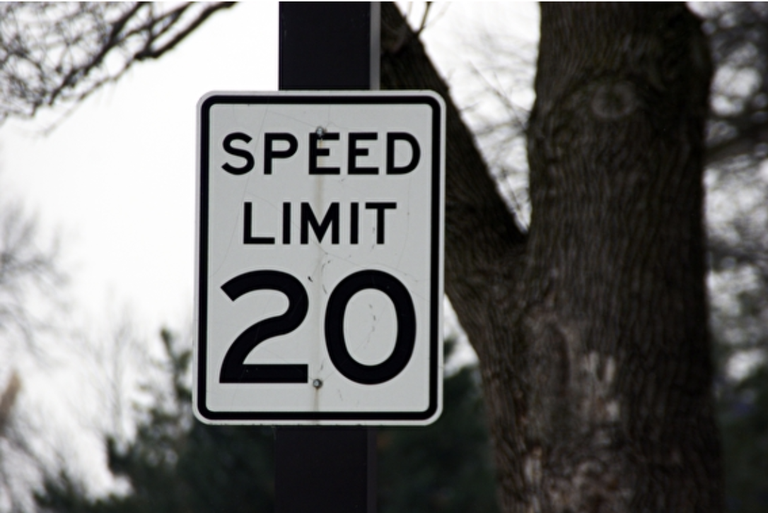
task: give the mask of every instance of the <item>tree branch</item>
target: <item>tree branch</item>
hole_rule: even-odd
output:
[[[740,127],[736,126],[737,131],[736,135],[727,139],[708,146],[705,155],[705,165],[710,166],[714,165],[724,160],[734,157],[751,154],[759,143],[768,143],[768,122],[752,122]],[[725,120],[728,124],[735,125],[732,121]]]
[[[446,206],[445,229],[445,275],[446,291],[478,354],[482,359],[489,326],[490,305],[495,303],[498,309],[500,288],[506,290],[512,285],[520,267],[519,262],[524,249],[526,237],[500,195],[470,131],[463,122],[444,82],[425,53],[422,43],[393,4],[382,3],[382,47],[381,80],[383,89],[432,89],[444,98],[447,108],[446,127]]]
[[[0,122],[11,116],[32,118],[40,107],[61,104],[76,105],[106,83],[116,81],[136,63],[142,60],[159,57],[174,48],[216,12],[234,6],[233,2],[220,2],[205,4],[191,2],[168,8],[161,4],[137,3],[88,3],[74,4],[43,2],[0,4]]]
[[[180,31],[168,42],[158,48],[141,52],[136,55],[136,60],[143,60],[149,58],[155,59],[172,49],[198,27],[214,13],[222,9],[227,9],[234,6],[237,2],[221,2],[210,6],[202,11],[186,28]]]

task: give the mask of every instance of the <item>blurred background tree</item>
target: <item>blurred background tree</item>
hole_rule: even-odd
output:
[[[11,2],[0,5],[0,123],[9,117],[32,118],[40,108],[55,106],[72,108],[102,86],[120,79],[135,63],[160,57],[171,50],[216,12],[233,6],[234,2],[191,2],[176,4],[141,2],[43,2],[24,4]]]
[[[160,335],[165,351],[164,359],[155,362],[167,379],[163,387],[151,387],[153,399],[140,415],[141,420],[134,438],[124,446],[108,435],[105,441],[111,471],[130,485],[130,492],[95,499],[88,496],[82,485],[65,468],[57,475],[50,475],[37,498],[41,510],[54,513],[107,513],[268,512],[274,510],[274,434],[270,427],[205,425],[193,419],[189,379],[191,356],[189,341],[183,344],[167,330]],[[380,428],[378,439],[380,511],[384,513],[417,512],[462,513],[467,511],[496,512],[493,473],[487,432],[484,423],[477,368],[470,366],[457,369],[446,378],[444,413],[436,423],[426,428]],[[454,342],[448,341],[446,356],[450,355]]]
[[[45,462],[39,461],[39,454],[33,448],[37,430],[33,422],[18,407],[24,388],[29,367],[52,368],[56,361],[44,349],[43,339],[60,328],[62,289],[67,281],[58,261],[58,241],[44,241],[35,216],[26,211],[19,201],[10,200],[5,194],[0,199],[0,345],[4,357],[0,361],[0,511],[27,511],[32,505],[28,487],[44,472]]]
[[[712,53],[717,69],[712,89],[707,158],[707,218],[709,231],[711,324],[716,339],[720,372],[717,388],[726,459],[727,506],[729,511],[749,513],[768,510],[768,325],[768,9],[765,3],[696,5],[705,20],[704,28],[709,37]]]

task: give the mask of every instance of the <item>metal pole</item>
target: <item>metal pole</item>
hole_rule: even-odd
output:
[[[378,3],[339,2],[335,3],[285,2],[280,4],[279,53],[279,90],[342,90],[379,89],[379,46],[380,24]],[[275,466],[276,513],[376,513],[376,432],[374,427],[278,427],[276,431]]]

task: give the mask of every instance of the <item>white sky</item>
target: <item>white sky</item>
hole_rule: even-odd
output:
[[[190,320],[194,286],[195,139],[197,99],[210,90],[277,90],[277,2],[249,2],[217,14],[169,54],[154,62],[140,63],[126,77],[91,96],[47,137],[40,133],[51,119],[57,119],[63,111],[56,110],[30,122],[10,121],[0,128],[0,185],[7,196],[17,196],[40,216],[43,226],[60,230],[66,270],[70,272],[76,300],[96,319],[117,308],[129,307],[138,321],[155,329],[167,324],[174,325]],[[425,33],[429,49],[449,76],[466,63],[461,51],[465,39],[475,30],[509,30],[510,22],[529,37],[537,31],[536,7],[528,4],[464,3],[440,3],[434,8],[435,22]],[[422,9],[413,7],[414,18]]]
[[[63,251],[62,267],[71,277],[71,308],[78,323],[97,333],[108,333],[125,309],[145,336],[155,337],[161,325],[183,330],[192,318],[194,280],[196,103],[207,91],[277,90],[278,7],[276,2],[248,2],[217,14],[169,54],[155,62],[139,63],[126,77],[91,96],[49,135],[43,137],[40,130],[63,113],[59,109],[31,121],[8,121],[0,130],[0,199],[19,199],[38,216],[45,233],[59,232]],[[429,52],[456,89],[461,89],[460,78],[467,76],[468,46],[478,32],[513,34],[528,40],[537,38],[538,14],[535,4],[467,2],[456,4],[439,3],[434,9],[435,21],[424,33]],[[28,394],[50,392],[58,386],[42,382],[26,389]],[[69,424],[82,426],[90,421],[80,419]],[[50,401],[61,401],[58,395],[50,395]],[[423,8],[414,7],[414,18]]]
[[[214,16],[174,51],[157,61],[139,64],[117,84],[103,89],[87,100],[49,136],[39,135],[44,122],[10,122],[0,130],[0,183],[24,199],[25,203],[38,212],[44,225],[60,228],[67,269],[73,272],[73,290],[86,309],[99,318],[107,303],[127,304],[141,321],[158,327],[164,323],[177,323],[192,306],[195,216],[195,141],[197,100],[209,90],[274,90],[277,83],[277,7],[275,3],[246,3]]]

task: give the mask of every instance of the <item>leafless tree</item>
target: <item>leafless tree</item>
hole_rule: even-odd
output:
[[[526,129],[532,214],[529,228],[524,232],[496,189],[487,166],[452,103],[448,101],[446,204],[446,291],[478,355],[497,466],[502,511],[720,511],[723,507],[721,460],[710,386],[712,379],[704,281],[703,179],[704,134],[710,74],[707,44],[695,18],[680,5],[611,5],[541,4],[541,34],[535,84],[536,102]],[[382,6],[383,88],[433,89],[450,98],[445,83],[437,76],[419,41],[408,32],[397,12],[387,4]]]
[[[713,314],[713,327],[719,340],[723,342],[719,347],[724,363],[747,355],[752,363],[768,357],[768,175],[764,162],[768,154],[768,5],[761,3],[717,3],[696,5],[697,9],[705,19],[703,27],[707,34],[717,71],[713,83],[707,142],[708,184],[708,242],[710,259]]]
[[[7,338],[15,337],[25,342],[28,349],[36,350],[34,333],[50,324],[50,319],[43,318],[29,307],[34,296],[44,296],[55,302],[55,294],[51,294],[67,280],[57,265],[58,244],[55,240],[50,244],[46,244],[41,241],[38,225],[34,217],[27,214],[19,203],[6,200],[0,209],[0,334]]]
[[[711,164],[735,157],[764,158],[768,153],[768,74],[768,6],[764,3],[714,3],[710,4],[697,4],[696,8],[706,20],[703,27],[708,36],[713,58],[717,68],[713,83],[708,140],[707,164]]]
[[[705,3],[692,6],[704,21],[702,28],[707,36],[715,70],[708,117],[706,161],[707,220],[709,269],[708,284],[712,307],[711,320],[718,343],[716,348],[724,375],[738,362],[760,362],[768,356],[768,180],[768,171],[761,166],[768,153],[768,3]],[[528,198],[528,164],[524,155],[525,133],[531,104],[526,96],[520,100],[520,91],[531,91],[535,67],[536,49],[534,43],[519,40],[512,35],[485,34],[467,42],[474,48],[470,62],[464,64],[474,70],[475,88],[456,97],[501,191],[521,222],[527,224],[530,213]]]
[[[29,118],[41,108],[61,104],[73,106],[106,83],[115,81],[127,72],[135,63],[160,57],[174,48],[214,13],[232,6],[232,2],[201,3],[191,2],[179,4],[133,2],[12,2],[0,4],[0,122],[11,116]]]
[[[0,203],[0,347],[4,356],[0,367],[0,511],[29,511],[32,506],[30,483],[41,476],[38,462],[29,442],[34,438],[34,428],[29,423],[20,406],[20,396],[25,380],[24,370],[29,368],[22,360],[34,360],[40,367],[53,364],[40,340],[41,335],[59,329],[57,313],[60,308],[58,289],[65,281],[64,274],[58,269],[57,244],[43,244],[35,217],[26,213],[20,204],[5,200]]]

